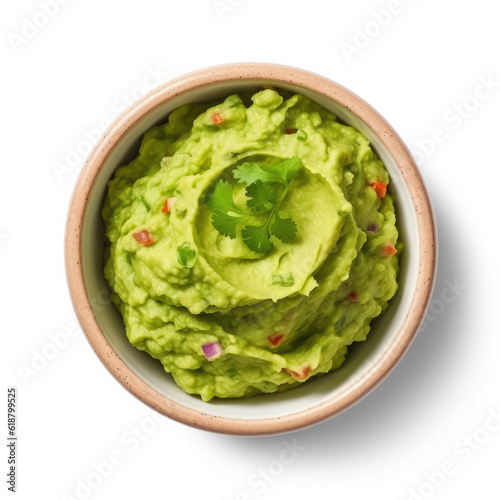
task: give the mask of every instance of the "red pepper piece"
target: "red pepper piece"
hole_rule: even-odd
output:
[[[387,242],[382,248],[382,255],[386,257],[389,257],[397,253],[397,250],[393,244],[389,242]]]
[[[224,117],[220,114],[218,113],[214,113],[212,116],[212,122],[216,125],[218,125],[224,122]]]
[[[154,242],[152,235],[146,230],[142,230],[142,231],[133,234],[133,236],[136,240],[139,243],[144,246],[147,246],[153,244]]]
[[[276,335],[271,335],[267,337],[270,343],[275,347],[279,345],[284,339],[285,335],[283,334],[274,334]]]
[[[285,372],[292,377],[297,380],[304,380],[307,378],[311,371],[311,367],[308,365],[305,367],[300,371],[295,371],[284,368]]]
[[[383,183],[378,181],[370,182],[370,186],[374,189],[376,193],[378,198],[381,199],[385,197],[387,190],[387,185]]]

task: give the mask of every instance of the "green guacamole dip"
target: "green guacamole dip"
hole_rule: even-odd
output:
[[[398,259],[398,232],[392,195],[385,193],[390,176],[364,136],[306,97],[266,89],[252,95],[231,95],[220,104],[185,104],[171,113],[167,123],[146,131],[137,159],[118,169],[110,183],[103,211],[108,241],[105,275],[113,291],[113,300],[123,317],[129,342],[158,360],[183,390],[207,401],[215,397],[234,398],[285,390],[342,366],[350,344],[365,340],[370,328],[370,322],[385,310],[397,289]],[[221,178],[233,188],[234,204],[244,208],[247,200],[246,186],[235,179],[233,170],[244,162],[256,162],[263,170],[294,156],[304,164],[281,204],[279,216],[293,219],[297,234],[288,244],[271,235],[272,249],[258,254],[244,243],[239,226],[234,238],[221,234],[214,226],[208,200]]]

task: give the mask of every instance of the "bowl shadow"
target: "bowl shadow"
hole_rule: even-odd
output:
[[[380,447],[390,434],[395,422],[405,418],[408,429],[418,424],[427,408],[422,402],[428,402],[430,389],[438,396],[439,384],[429,384],[429,380],[438,380],[447,360],[454,360],[443,354],[449,351],[450,343],[457,342],[457,330],[451,320],[454,314],[454,307],[448,307],[430,323],[428,311],[424,324],[428,326],[418,334],[411,347],[402,360],[384,382],[371,393],[349,409],[329,420],[306,429],[287,434],[249,439],[244,437],[220,436],[214,437],[223,445],[240,452],[243,445],[248,453],[260,456],[264,453],[275,454],[278,446],[284,441],[296,439],[302,446],[314,448],[315,452],[326,459],[334,455],[359,452],[365,445],[367,441],[381,441]],[[464,260],[458,251],[459,243],[451,209],[439,203],[439,197],[435,196],[434,208],[439,229],[438,271],[431,303],[439,299],[445,280],[454,280]],[[425,376],[421,375],[424,366]]]

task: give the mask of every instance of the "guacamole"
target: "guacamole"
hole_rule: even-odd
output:
[[[386,191],[390,176],[362,133],[338,121],[333,114],[306,97],[266,88],[252,95],[231,95],[220,103],[183,105],[171,113],[167,123],[146,131],[137,158],[118,169],[109,184],[103,212],[108,240],[105,275],[113,291],[113,301],[122,314],[129,342],[159,361],[182,389],[207,401],[214,397],[234,398],[285,390],[342,366],[350,344],[365,340],[372,320],[382,313],[397,290],[398,258],[398,234],[393,197]]]

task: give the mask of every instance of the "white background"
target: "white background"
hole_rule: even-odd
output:
[[[47,21],[37,0],[3,2],[1,17],[1,119],[0,244],[2,327],[2,387],[18,386],[18,498],[32,500],[81,498],[272,499],[338,498],[347,499],[440,499],[499,498],[500,428],[487,415],[500,412],[498,209],[499,190],[500,88],[498,6],[490,0],[461,1],[395,0],[322,1],[318,0],[221,0],[218,10],[212,0],[144,0],[140,2],[64,0]],[[86,135],[94,141],[103,121],[114,119],[126,103],[163,81],[203,66],[242,61],[274,62],[301,67],[333,79],[362,96],[389,120],[416,155],[434,203],[439,228],[439,269],[431,314],[404,360],[378,389],[350,410],[319,426],[289,435],[266,438],[240,438],[206,433],[163,418],[152,420],[153,412],[125,391],[104,369],[80,332],[69,336],[76,322],[67,291],[63,265],[63,230],[71,192],[89,146]],[[284,466],[280,461],[284,444],[295,445],[302,450]],[[112,470],[95,471],[95,465],[111,458],[118,458]],[[2,444],[1,459],[6,473],[7,448]],[[375,14],[392,7],[389,21]],[[43,27],[28,27],[33,20]],[[53,348],[57,333],[60,347]],[[445,467],[449,475],[436,472]],[[480,86],[487,79],[491,88]],[[142,426],[140,437],[132,436]],[[91,482],[89,491],[81,482]]]

